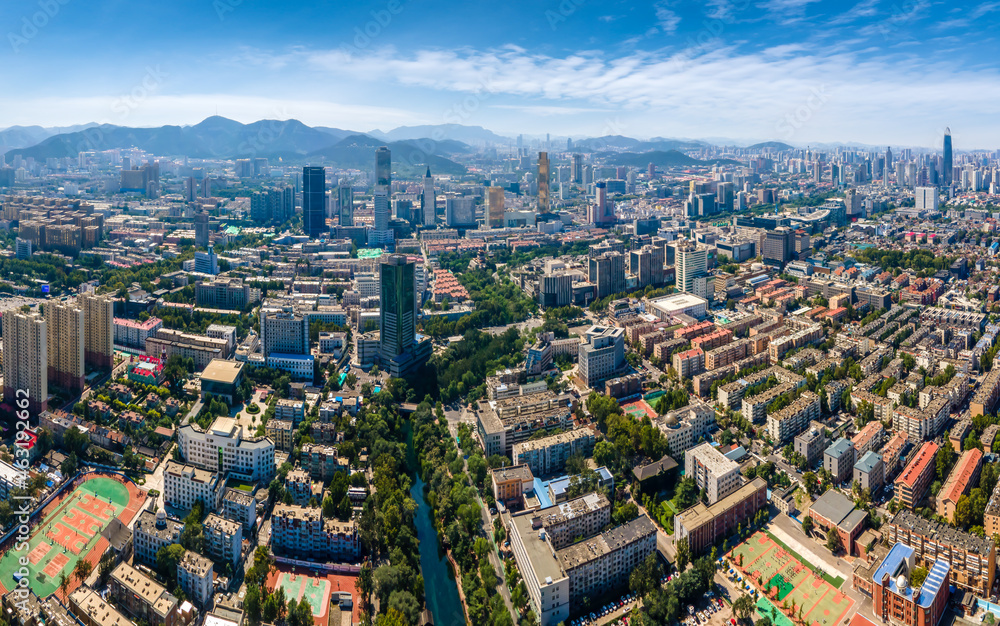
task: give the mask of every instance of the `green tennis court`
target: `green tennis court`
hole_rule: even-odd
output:
[[[769,591],[772,587],[776,587],[778,591],[777,596],[778,600],[784,600],[786,596],[794,590],[794,585],[788,582],[779,574],[775,574],[768,582],[765,587],[765,592]]]
[[[61,572],[70,576],[78,561],[87,556],[101,539],[101,532],[113,519],[121,516],[130,503],[129,490],[125,485],[110,478],[96,477],[81,484],[34,528],[26,550],[8,549],[0,560],[0,583],[9,591],[17,584],[16,576],[21,567],[19,558],[28,557],[29,587],[40,597],[45,597],[57,590]]]

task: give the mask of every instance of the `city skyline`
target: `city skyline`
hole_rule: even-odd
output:
[[[357,6],[338,3],[300,8],[219,0],[145,9],[108,5],[97,11],[72,3],[45,8],[36,2],[21,2],[7,12],[6,78],[20,90],[0,101],[1,124],[59,126],[96,122],[128,126],[194,123],[216,113],[242,122],[295,118],[305,123],[366,131],[411,125],[453,123],[485,127],[501,134],[660,137],[742,141],[780,140],[796,145],[833,142],[938,147],[945,126],[951,126],[962,149],[990,148],[1000,140],[991,105],[1000,91],[996,65],[984,51],[997,45],[988,28],[1000,19],[1000,3],[960,4],[941,12],[922,1],[898,6],[886,0],[861,0],[845,10],[841,4],[816,0],[714,1],[702,7],[680,1],[648,4],[561,2],[550,6],[514,3],[484,11],[473,5],[455,7],[437,2],[415,4],[400,0]],[[127,21],[134,29],[101,29],[104,19]],[[85,45],[89,53],[66,64],[73,47]]]

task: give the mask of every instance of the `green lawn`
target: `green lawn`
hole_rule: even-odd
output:
[[[765,534],[776,543],[797,559],[800,563],[808,566],[811,562],[800,555],[771,533],[765,530]],[[845,580],[841,577],[832,577],[819,567],[814,568],[828,584],[829,583],[839,590]]]
[[[249,493],[252,493],[254,489],[254,485],[249,483],[244,482],[237,479],[230,479],[227,483],[227,487]]]

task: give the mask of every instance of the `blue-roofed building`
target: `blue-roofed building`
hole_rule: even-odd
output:
[[[861,489],[869,489],[872,494],[876,493],[884,485],[884,466],[881,456],[877,453],[873,451],[868,451],[862,456],[854,466],[853,471],[853,481],[859,483]]]
[[[574,477],[565,476],[551,481],[547,484],[547,494],[551,503],[555,504],[560,503],[568,499],[568,490]],[[597,476],[597,481],[596,488],[600,489],[606,486],[609,488],[609,492],[613,493],[614,487],[613,476],[606,466],[595,469]]]
[[[873,594],[874,614],[884,622],[908,626],[936,626],[943,615],[949,598],[950,566],[946,560],[934,560],[924,581],[918,586],[912,586],[913,571],[916,567],[915,549],[901,543],[896,543],[874,573],[873,578]]]

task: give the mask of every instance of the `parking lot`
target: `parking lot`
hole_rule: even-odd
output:
[[[637,606],[638,600],[630,593],[611,603],[606,603],[594,609],[589,615],[579,617],[568,622],[569,626],[580,626],[592,624],[597,625],[608,625],[619,624],[623,626],[628,626],[631,622],[630,612]]]

